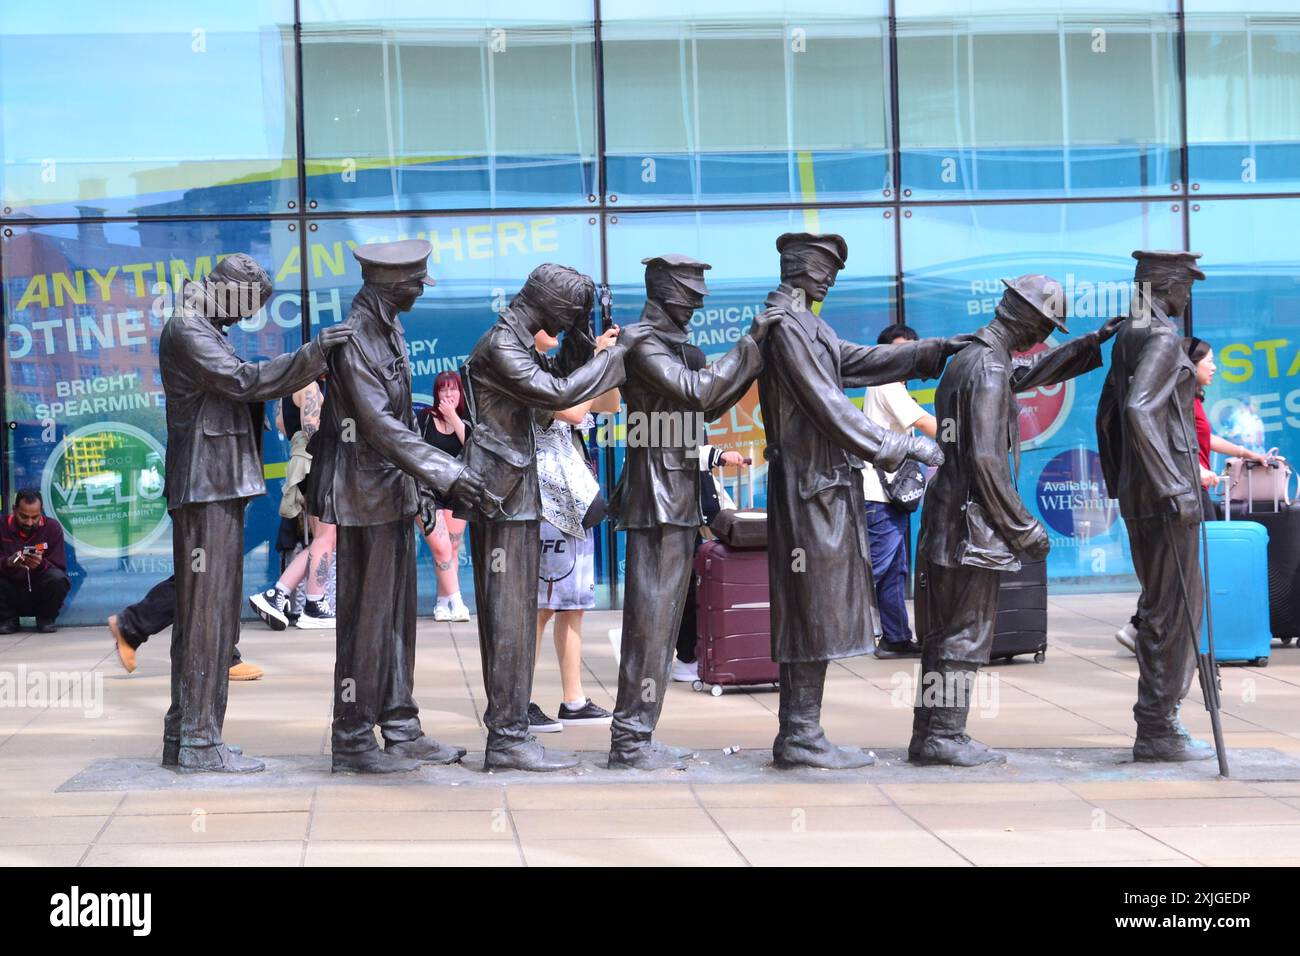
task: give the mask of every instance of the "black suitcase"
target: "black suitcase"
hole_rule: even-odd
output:
[[[1019,655],[1033,654],[1035,662],[1041,663],[1045,658],[1047,639],[1047,577],[1045,560],[1035,562],[1022,560],[1022,569],[1017,572],[999,572],[999,599],[990,658],[1010,660]],[[926,617],[920,591],[927,586],[925,570],[918,569],[916,581],[915,621],[918,639],[923,639],[927,628]]]
[[[1041,663],[1045,658],[1047,642],[1047,569],[1045,560],[1035,561],[1023,560],[1020,572],[1000,572],[999,601],[990,656],[991,660],[1010,660],[1019,655],[1033,654],[1035,662]]]
[[[1262,524],[1268,530],[1268,573],[1270,620],[1273,636],[1288,646],[1294,639],[1300,643],[1300,503],[1280,503],[1275,512],[1271,500],[1254,504],[1254,509],[1249,511],[1243,502],[1232,502],[1231,520],[1246,520]]]

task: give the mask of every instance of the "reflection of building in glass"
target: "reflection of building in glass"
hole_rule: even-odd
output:
[[[67,440],[62,461],[63,473],[60,477],[65,485],[71,485],[106,473],[105,460],[113,447],[119,443],[115,434],[105,432],[94,435],[87,435]]]

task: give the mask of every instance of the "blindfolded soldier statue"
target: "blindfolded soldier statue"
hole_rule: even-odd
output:
[[[338,526],[336,657],[331,762],[334,771],[383,773],[412,770],[424,763],[441,764],[459,761],[466,749],[442,744],[423,733],[413,692],[416,639],[416,565],[413,520],[420,504],[417,483],[428,486],[445,501],[475,501],[480,488],[476,475],[459,461],[424,441],[417,430],[412,407],[411,370],[399,315],[410,310],[427,285],[435,284],[426,272],[431,246],[425,239],[359,246],[352,251],[361,266],[363,286],[353,300],[345,327],[355,332],[354,338],[331,357],[329,383],[319,427],[309,446],[314,462],[305,485],[311,513]],[[373,734],[378,724],[386,746],[381,752]]]
[[[173,551],[176,575],[176,613],[171,642],[171,706],[165,719],[163,764],[189,770],[240,773],[262,771],[264,764],[223,743],[222,731],[227,701],[229,663],[238,634],[242,597],[244,514],[249,499],[265,493],[261,442],[264,402],[287,395],[315,380],[326,368],[326,352],[350,340],[351,329],[329,329],[293,353],[258,363],[241,360],[227,338],[230,325],[255,314],[272,297],[272,282],[264,270],[247,254],[224,258],[203,281],[187,283],[180,291],[179,303],[160,335],[159,359],[166,402],[167,442],[165,490],[173,526]]]
[[[484,720],[488,733],[485,768],[554,771],[578,765],[573,754],[548,753],[528,731],[528,712],[536,645],[540,504],[532,410],[560,411],[587,400],[623,383],[625,348],[645,331],[623,330],[616,344],[596,354],[587,327],[596,291],[591,279],[563,265],[545,264],[536,268],[508,307],[474,347],[463,367],[472,428],[462,456],[484,480],[484,498],[475,509],[457,509],[457,516],[469,518],[480,646],[487,702]],[[536,350],[533,336],[543,328],[552,336],[565,335],[559,354],[553,358]]]
[[[780,664],[779,732],[773,746],[774,763],[781,767],[808,766],[836,769],[866,766],[875,761],[869,753],[832,745],[821,727],[820,714],[828,660],[871,653],[880,627],[874,597],[861,467],[864,459],[887,471],[896,471],[907,458],[938,465],[943,456],[931,439],[894,433],[867,419],[845,395],[843,389],[939,375],[947,356],[963,347],[960,340],[929,339],[905,344],[867,347],[841,341],[811,307],[825,298],[847,258],[847,244],[840,235],[784,234],[776,241],[781,257],[781,285],[767,297],[767,308],[782,315],[768,333],[759,387],[767,438],[769,567],[773,659]]]
[[[681,426],[676,429],[640,429],[652,438],[627,448],[624,467],[610,504],[620,530],[627,530],[626,592],[624,605],[618,698],[612,725],[609,768],[682,769],[681,753],[651,740],[661,710],[690,577],[695,541],[703,518],[700,504],[698,451],[705,422],[719,416],[743,396],[762,366],[760,343],[781,313],[765,311],[729,352],[704,369],[692,372],[683,350],[688,343],[687,326],[708,293],[703,274],[711,266],[685,256],[673,254],[644,259],[647,300],[638,324],[650,331],[625,357],[629,434],[636,434],[635,426],[671,420]]]
[[[1067,334],[1065,293],[1058,282],[1044,275],[1027,275],[1008,282],[993,321],[970,337],[970,343],[947,367],[936,393],[935,414],[946,459],[927,489],[919,538],[917,622],[922,639],[922,662],[909,758],[913,763],[967,766],[1004,761],[1006,757],[969,738],[965,730],[978,668],[989,661],[998,602],[999,572],[1019,570],[1021,554],[1037,561],[1047,555],[1050,543],[1044,527],[1030,515],[1016,489],[1020,447],[1016,393],[1062,382],[1102,365],[1100,346],[1116,332],[1120,319],[1113,319],[1098,330],[1025,361],[1012,356],[1045,341],[1054,330]]]
[[[1140,622],[1135,643],[1139,669],[1138,692],[1134,712],[1137,730],[1133,753],[1138,761],[1188,761],[1215,757],[1215,748],[1191,737],[1177,716],[1195,669],[1204,594],[1197,544],[1198,526],[1202,518],[1194,411],[1195,367],[1182,347],[1182,319],[1194,282],[1206,276],[1195,264],[1200,254],[1182,251],[1138,251],[1130,318],[1119,331],[1097,413],[1098,449],[1109,494],[1118,499],[1129,538],[1134,568],[1142,588],[1137,614]]]

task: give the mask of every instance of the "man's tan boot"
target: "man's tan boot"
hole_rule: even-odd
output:
[[[115,641],[116,651],[123,668],[129,673],[133,672],[137,667],[135,649],[128,643],[119,626],[117,615],[110,615],[107,620],[107,625]]]
[[[239,663],[231,666],[229,672],[229,679],[233,681],[249,681],[256,680],[262,677],[264,672],[261,668],[246,661],[242,661]]]

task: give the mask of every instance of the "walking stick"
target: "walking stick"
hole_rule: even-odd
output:
[[[1210,599],[1208,555],[1208,538],[1203,517],[1200,525],[1203,577],[1203,597],[1206,620],[1207,652],[1202,654],[1197,640],[1195,623],[1181,563],[1176,565],[1182,603],[1188,622],[1188,634],[1193,643],[1193,652],[1196,656],[1199,680],[1205,706],[1210,715],[1220,776],[1228,779],[1230,775],[1221,722],[1221,684],[1218,666],[1214,654],[1212,609]],[[1200,446],[1192,444],[1187,432],[1186,421],[1180,415],[1180,422],[1188,448],[1189,459],[1194,466],[1199,466],[1192,450]],[[1171,554],[1177,553],[1171,525],[1166,524],[1166,535],[1170,541]],[[1192,474],[1199,474],[1199,467],[1193,467]],[[1225,505],[1225,510],[1232,505],[1229,500]]]
[[[1181,564],[1176,564],[1182,605],[1187,618],[1189,638],[1193,641],[1193,651],[1196,656],[1199,680],[1205,706],[1210,715],[1220,775],[1225,778],[1230,776],[1223,736],[1220,711],[1221,699],[1221,689],[1218,666],[1214,658],[1212,611],[1208,600],[1209,588],[1207,573],[1204,578],[1205,604],[1207,627],[1207,653],[1200,652],[1191,605]],[[1208,541],[1202,521],[1201,533],[1204,568],[1208,573]],[[1166,524],[1166,535],[1169,540],[1171,555],[1176,553],[1171,524]]]

